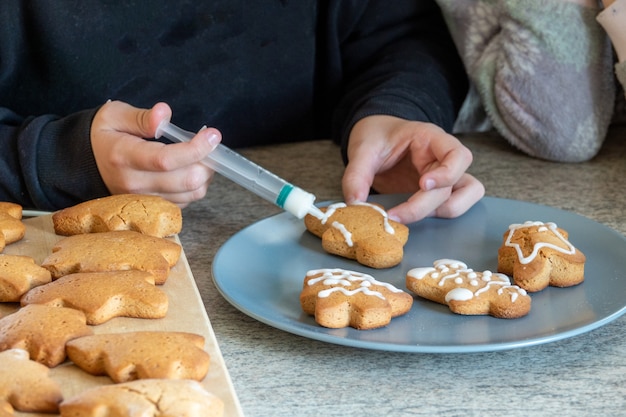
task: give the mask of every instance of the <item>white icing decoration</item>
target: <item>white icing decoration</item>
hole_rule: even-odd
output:
[[[484,292],[488,291],[493,286],[501,286],[498,290],[499,295],[503,293],[505,289],[509,290],[512,302],[516,301],[519,295],[523,296],[527,294],[525,290],[515,285],[512,285],[509,279],[506,275],[499,273],[494,273],[487,270],[479,274],[466,266],[466,264],[460,261],[449,259],[441,259],[434,262],[435,268],[429,267],[413,268],[406,274],[411,278],[420,280],[429,277],[438,281],[438,286],[444,286],[446,281],[450,279],[454,280],[455,284],[460,285],[466,282],[471,286],[476,287],[482,282],[484,285],[475,291],[465,288],[454,288],[447,293],[445,298],[446,302],[452,300],[465,301],[478,296]]]
[[[518,257],[520,263],[525,264],[532,262],[539,252],[540,249],[544,247],[551,248],[565,254],[573,255],[576,251],[575,247],[557,230],[557,225],[552,222],[545,223],[536,221],[527,221],[523,224],[511,224],[509,227],[509,232],[504,246],[512,247],[516,250]],[[547,242],[539,242],[534,245],[531,254],[525,257],[523,254],[519,244],[512,243],[511,240],[517,230],[524,228],[532,227],[537,226],[539,232],[545,232],[550,231],[567,246],[567,249]]]
[[[372,275],[336,268],[334,269],[321,269],[308,271],[306,275],[308,277],[323,274],[318,277],[308,280],[307,284],[311,286],[323,280],[323,285],[334,286],[318,292],[318,297],[325,298],[334,292],[341,292],[347,296],[351,296],[360,292],[369,296],[374,296],[385,299],[381,292],[370,289],[373,286],[381,286],[392,292],[399,293],[404,292],[390,284],[378,281]],[[351,290],[344,287],[353,286],[357,282],[359,287]]]
[[[353,246],[352,235],[343,224],[336,221],[333,221],[332,225],[331,226],[341,232],[347,245],[351,248]]]
[[[367,206],[379,212],[383,217],[384,230],[390,234],[395,234],[395,229],[390,224],[386,211],[379,207],[373,204],[365,202],[357,202],[353,205],[358,205]],[[328,206],[322,217],[317,216],[320,220],[322,224],[326,224],[330,217],[334,214],[337,209],[347,207],[346,203],[338,202],[340,203],[335,203]],[[352,235],[342,223],[334,221],[331,226],[336,228],[343,234],[347,244],[351,247],[353,246]]]
[[[464,263],[460,261],[452,259],[439,259],[441,260],[436,260],[434,263],[435,268],[439,269],[443,271],[448,271],[448,266],[455,269],[468,269],[467,265]]]
[[[448,302],[452,300],[459,301],[466,301],[471,299],[474,295],[471,290],[463,288],[455,288],[447,293],[445,297],[445,301]]]
[[[328,206],[326,211],[324,212],[324,216],[321,220],[321,224],[326,224],[329,218],[333,215],[336,210],[336,209],[341,208],[347,207],[348,206],[344,203],[336,203]]]
[[[429,275],[433,276],[435,279],[438,275],[438,273],[437,273],[435,268],[431,267],[422,267],[418,268],[414,268],[408,271],[407,275],[408,275],[413,278],[416,279],[420,280]]]

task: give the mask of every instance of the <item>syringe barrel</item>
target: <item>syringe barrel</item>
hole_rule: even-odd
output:
[[[288,183],[284,180],[223,145],[219,144],[202,162],[222,175],[259,196],[301,218],[308,212],[316,209],[313,205],[314,196]],[[195,135],[164,120],[157,129],[155,137],[164,136],[175,141],[186,142],[190,141]]]
[[[277,205],[277,199],[284,186],[288,184],[287,182],[225,146],[220,144],[202,161],[208,166],[229,179],[272,203]]]

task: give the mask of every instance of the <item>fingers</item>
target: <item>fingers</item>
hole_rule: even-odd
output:
[[[344,196],[344,200],[348,203],[352,203],[356,201],[366,201],[373,183],[376,172],[380,164],[378,161],[381,152],[372,151],[372,149],[365,146],[359,146],[351,150],[351,155],[350,160],[346,166],[342,180],[342,187]]]
[[[199,163],[221,142],[221,135],[219,131],[213,128],[206,128],[199,131],[191,141],[166,145],[159,142],[145,142],[141,153],[138,153],[133,163],[133,167],[139,170],[159,172],[172,171],[194,164]]]
[[[165,120],[170,121],[172,113],[171,108],[165,103],[157,103],[150,109],[142,109],[134,107],[127,103],[119,101],[109,101],[101,107],[96,116],[95,125],[104,131],[108,130],[118,132],[123,132],[141,138],[153,138],[155,134],[156,129],[161,121]]]
[[[420,190],[411,196],[406,202],[402,203],[395,207],[391,208],[388,212],[390,218],[405,224],[412,223],[433,216],[445,218],[454,218],[463,214],[484,196],[485,189],[481,182],[469,174],[465,174],[453,187],[439,188],[429,191]]]
[[[221,142],[221,133],[213,128],[203,129],[189,142],[166,145],[160,142],[145,140],[145,138],[153,138],[160,123],[171,118],[171,109],[166,103],[158,103],[150,109],[139,109],[122,102],[107,102],[96,114],[92,123],[91,137],[94,154],[101,176],[111,193],[133,193],[158,194],[182,206],[204,197],[215,172],[201,161]]]
[[[472,152],[467,148],[461,145],[459,141],[453,136],[443,132],[434,140],[430,141],[431,145],[431,151],[437,163],[431,164],[431,168],[422,173],[419,183],[421,189],[426,190],[432,190],[436,188],[441,188],[454,186],[464,174],[471,164],[473,160]]]
[[[485,190],[483,184],[474,177],[466,173],[461,179],[452,189],[452,193],[448,199],[435,210],[434,216],[446,218],[454,218],[463,214],[484,196]]]
[[[419,191],[412,195],[407,201],[396,206],[388,210],[388,215],[390,219],[405,224],[409,224],[434,215],[437,208],[443,204],[450,198],[451,192],[451,188],[440,188],[430,191]]]

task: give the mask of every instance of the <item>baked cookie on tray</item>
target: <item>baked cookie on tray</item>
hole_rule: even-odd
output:
[[[66,346],[67,355],[70,360],[83,370],[93,375],[107,375],[116,383],[126,382],[137,379],[150,379],[154,378],[175,379],[190,379],[201,381],[206,375],[209,369],[210,356],[204,349],[205,340],[203,336],[191,333],[182,332],[154,331],[134,331],[136,332],[108,333],[81,337],[69,341]]]
[[[354,260],[366,266],[379,269],[393,267],[401,262],[404,254],[404,246],[408,239],[409,230],[407,226],[389,219],[386,212],[382,206],[372,203],[361,202],[348,205],[344,203],[337,203],[320,209],[323,213],[323,218],[318,218],[310,214],[305,216],[304,223],[308,231],[321,238],[323,249],[331,254]]]
[[[32,288],[52,282],[51,281],[51,274],[47,269],[43,268],[35,263],[34,259],[28,256],[0,254],[0,302],[19,302],[21,297]]]
[[[57,382],[49,376],[50,369],[43,364],[30,360],[28,352],[22,349],[11,349],[0,352],[0,416],[13,416],[15,411],[39,413],[57,413],[59,405],[63,398],[61,390]]]
[[[301,306],[304,312],[314,317],[316,322],[322,326],[330,328],[341,328],[349,326],[361,330],[378,328],[388,325],[393,318],[407,313],[411,308],[413,301],[413,296],[387,283],[381,282],[370,275],[358,272],[334,268],[336,269],[320,269],[307,271],[300,297]]]
[[[127,417],[143,416],[158,417],[222,417],[224,412],[224,404],[221,399],[204,389],[197,381],[187,380],[144,379],[119,384],[102,386],[91,388],[63,401],[60,405],[61,417],[97,417],[104,416]]]
[[[441,259],[434,262],[434,267],[420,267],[409,270],[406,276],[406,285],[408,289],[420,297],[448,306],[453,313],[465,315],[489,315],[499,318],[517,318],[527,315],[531,308],[531,298],[524,289],[512,284],[506,275],[489,271],[477,272],[469,268],[461,261],[449,259]]]
[[[52,248],[52,253],[42,262],[42,266],[50,271],[54,280],[68,274],[80,272],[100,272],[126,270],[136,270],[147,271],[154,275],[156,284],[163,284],[167,279],[171,268],[177,263],[182,251],[181,246],[171,240],[147,235],[134,231],[115,231],[99,233],[82,234],[66,237],[58,241]]]
[[[179,233],[182,228],[182,213],[179,206],[159,196],[134,194],[120,194],[91,200],[55,212],[52,217],[55,233],[61,235],[67,236],[86,233],[92,233],[123,230],[130,230],[158,237],[166,237]]]
[[[26,293],[21,299],[21,305],[38,304],[56,307],[66,307],[75,309],[83,312],[89,325],[99,325],[117,317],[127,317],[147,319],[156,319],[165,317],[168,309],[168,298],[166,293],[161,289],[155,286],[155,277],[148,272],[136,270],[116,271],[69,274],[58,279],[49,284],[37,287]]]
[[[522,224],[511,224],[508,231],[503,234],[503,242],[498,251],[498,271],[513,277],[514,283],[530,292],[538,292],[549,286],[562,287],[568,287],[580,284],[584,281],[584,269],[586,258],[584,254],[568,241],[568,233],[552,222],[528,221]]]
[[[52,307],[41,305],[28,305],[0,319],[0,352],[5,350],[18,348],[28,351],[31,359],[50,367],[54,367],[62,363],[66,357],[65,346],[67,341],[79,337],[93,334],[92,330],[86,323],[85,314],[75,309],[60,307]]]
[[[14,203],[6,202],[0,202],[0,252],[4,250],[5,246],[20,240],[25,236],[26,227],[21,220],[22,218],[22,206]]]

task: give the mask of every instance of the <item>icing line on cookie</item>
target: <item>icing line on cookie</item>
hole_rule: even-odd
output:
[[[552,222],[545,223],[536,221],[527,221],[523,224],[511,224],[509,227],[509,232],[504,246],[512,247],[516,250],[520,264],[529,264],[537,255],[540,249],[544,247],[550,248],[558,251],[562,253],[571,255],[575,253],[576,251],[575,247],[557,230],[557,225]],[[537,226],[539,232],[545,232],[550,231],[567,246],[567,249],[545,242],[538,242],[534,244],[532,252],[526,257],[523,256],[522,250],[519,244],[512,243],[511,240],[517,230],[527,227]]]
[[[339,231],[343,236],[346,243],[349,247],[353,247],[352,235],[342,223],[335,221],[331,224],[331,226]]]
[[[311,270],[307,272],[306,276],[312,276],[322,273],[320,277],[311,279],[306,283],[311,286],[323,280],[323,285],[338,285],[334,287],[322,290],[318,293],[318,297],[325,298],[334,292],[340,291],[347,296],[351,296],[357,293],[361,292],[366,295],[376,296],[384,300],[386,298],[379,292],[371,289],[372,286],[381,286],[395,293],[404,292],[390,284],[384,282],[380,282],[370,275],[353,271],[336,268],[330,269],[331,268],[323,269]],[[343,287],[348,287],[354,284],[355,282],[359,282],[359,287],[353,290],[349,290]]]
[[[319,220],[321,220],[321,224],[325,224],[328,220],[334,213],[337,209],[346,207],[348,206],[344,203],[335,203],[328,206],[326,211],[324,212],[324,216]]]
[[[383,218],[383,222],[385,231],[390,234],[395,234],[395,229],[390,225],[388,215],[386,211],[380,207],[376,205],[370,203],[364,202],[357,202],[353,204],[356,205],[360,205],[369,207],[375,210],[380,213]]]
[[[388,216],[385,210],[378,206],[367,202],[357,202],[352,205],[358,205],[370,207],[380,213],[383,218],[383,226],[385,231],[390,234],[395,234],[395,229],[390,225]],[[340,202],[329,205],[322,218],[320,218],[321,224],[325,224],[337,209],[348,207],[345,203]],[[344,237],[348,246],[353,247],[352,235],[343,224],[337,221],[332,221],[334,222],[330,225],[340,231]]]

